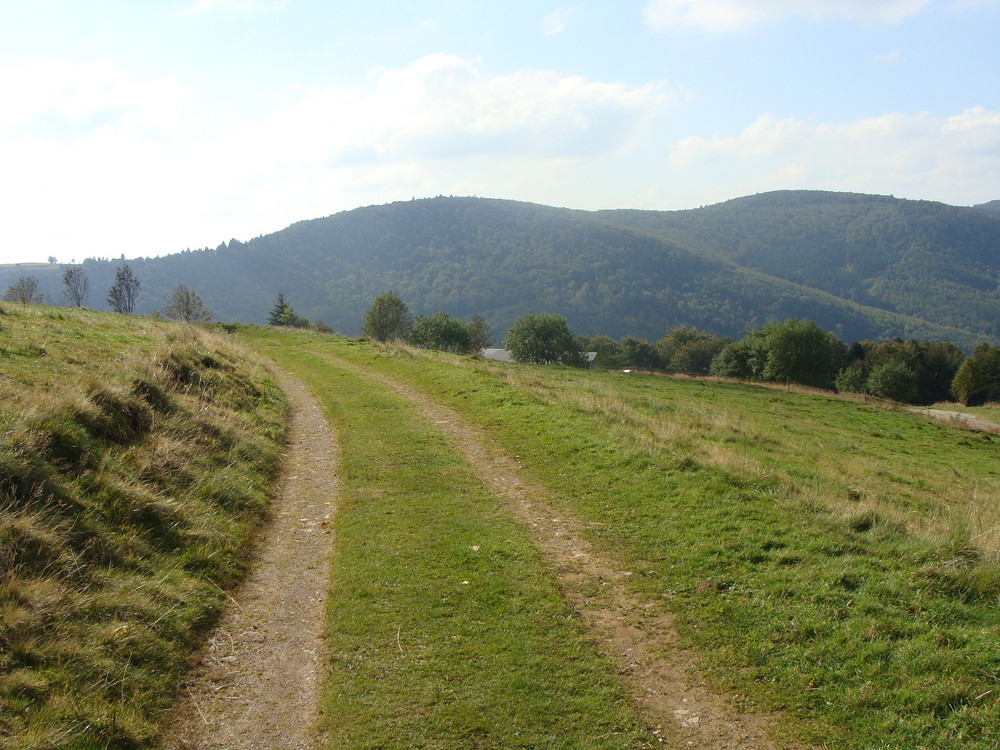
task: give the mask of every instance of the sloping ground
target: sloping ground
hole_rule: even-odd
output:
[[[269,353],[320,387],[328,400],[336,389],[331,372],[349,372],[353,378],[378,382],[413,405],[422,420],[454,447],[504,513],[514,518],[536,547],[562,595],[584,625],[590,639],[625,688],[646,727],[646,748],[658,745],[715,749],[730,748],[808,748],[808,744],[770,739],[771,717],[760,712],[749,714],[739,710],[744,701],[712,691],[699,676],[694,653],[682,647],[671,616],[658,601],[637,596],[628,584],[635,573],[596,549],[585,537],[585,524],[564,509],[558,511],[548,502],[548,491],[525,477],[516,458],[491,445],[486,433],[465,421],[458,413],[402,382],[363,368],[318,347],[306,346],[290,357],[290,349],[270,348]],[[406,661],[421,623],[405,621],[391,642],[382,647],[390,654],[379,658],[371,687],[355,700],[371,704],[366,711],[377,716],[391,698],[392,656]],[[454,747],[448,729],[436,736],[436,721],[430,714],[415,735],[405,736],[401,730],[396,742],[372,739],[363,747]],[[377,649],[382,637],[373,632],[352,648]],[[579,720],[555,715],[544,720],[568,728]],[[484,735],[466,740],[480,747],[501,747]],[[343,610],[330,609],[331,627],[338,631]],[[414,442],[410,461],[427,461],[422,448]],[[367,489],[378,494],[395,490],[380,483]],[[340,670],[347,656],[334,654],[334,670]],[[361,409],[384,409],[378,399]],[[500,716],[481,716],[486,723],[502,721]],[[340,723],[347,718],[328,715],[327,722]],[[428,688],[418,683],[410,691],[425,692]],[[409,709],[417,714],[432,710],[428,707]],[[338,678],[339,691],[351,689]],[[461,659],[462,647],[456,643],[455,656]],[[394,409],[399,421],[409,417]],[[430,521],[424,534],[434,535]],[[587,747],[570,741],[565,747]],[[433,602],[433,593],[421,594]],[[410,502],[404,494],[397,501]]]
[[[656,602],[646,620],[659,608],[673,613],[679,636],[698,654],[698,673],[750,714],[782,711],[775,735],[788,743],[803,738],[832,747],[994,748],[998,737],[996,598],[1000,585],[997,567],[997,441],[992,435],[974,436],[910,415],[833,399],[730,385],[482,363],[418,351],[379,347],[314,335],[269,333],[269,339],[291,343],[316,377],[344,358],[360,368],[331,381],[356,390],[381,373],[455,409],[519,464],[516,474],[545,489],[539,525],[580,518],[567,535],[586,539],[599,551],[609,580],[618,579],[633,601]],[[355,474],[400,482],[368,510],[391,523],[380,528],[393,534],[399,517],[437,474],[448,491],[479,492],[455,484],[457,468],[429,461],[428,445],[384,446],[385,459],[376,453]],[[337,685],[365,684],[373,706],[400,699],[388,686],[397,673],[423,663],[413,640],[423,627],[402,619],[402,650],[395,643],[398,610],[387,606],[379,615],[394,625],[363,658],[343,657],[350,669],[370,671]],[[414,402],[380,397],[375,407],[341,393],[345,413],[358,428],[390,431]],[[469,572],[482,553],[464,555],[457,549],[458,568],[433,571],[444,582],[417,586],[420,596],[457,598],[446,582],[452,576],[473,587],[483,583]],[[409,533],[420,538],[452,531],[425,517],[440,500],[416,510]],[[358,584],[357,588],[380,604],[396,586]],[[584,592],[593,601],[608,587],[597,583]],[[445,414],[427,424],[443,428],[452,418]],[[479,545],[480,531],[467,544]],[[383,471],[395,462],[399,473]]]
[[[184,675],[192,645],[221,612],[225,594],[243,576],[262,520],[266,518],[286,417],[280,391],[263,369],[227,338],[163,321],[69,309],[5,306],[0,311],[0,748],[79,750],[150,747],[157,739],[157,720]]]

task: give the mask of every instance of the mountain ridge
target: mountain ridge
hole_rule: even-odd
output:
[[[1000,337],[1000,221],[985,211],[882,196],[816,191],[777,191],[684,211],[580,210],[503,199],[440,197],[365,207],[291,224],[285,229],[244,242],[233,240],[216,248],[128,261],[143,283],[137,311],[148,312],[161,305],[178,282],[193,286],[218,319],[262,323],[277,292],[283,292],[297,312],[350,335],[359,333],[364,312],[377,294],[393,289],[418,313],[429,315],[439,308],[462,318],[483,313],[498,335],[522,312],[564,313],[575,332],[656,339],[671,325],[693,325],[725,335],[738,335],[773,318],[808,317],[847,340],[894,337],[949,340],[965,348]],[[90,260],[82,265],[91,278],[92,297],[102,297],[120,261]],[[58,299],[60,267],[32,268],[50,299]],[[8,267],[0,269],[0,289],[17,278]]]

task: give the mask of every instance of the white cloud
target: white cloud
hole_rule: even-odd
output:
[[[661,29],[681,28],[693,26],[709,31],[731,31],[752,27],[784,17],[802,17],[820,20],[831,18],[844,18],[864,23],[896,23],[921,11],[929,5],[932,0],[811,0],[807,3],[800,0],[648,0],[644,10],[646,22],[651,27]]]
[[[121,66],[107,61],[81,64],[54,63],[37,66],[3,67],[0,71],[0,100],[5,104],[0,110],[0,132],[19,128],[27,132],[60,133],[69,138],[104,128],[122,125],[150,127],[165,131],[179,125],[179,114],[186,92],[175,78],[167,77],[151,81],[137,81],[130,78]]]
[[[660,87],[590,81],[535,69],[490,76],[471,63],[455,56],[431,55],[406,66],[380,72],[363,88],[289,89],[295,102],[237,126],[216,127],[200,117],[182,87],[172,79],[137,81],[117,65],[53,66],[0,76],[0,149],[0,205],[4,206],[6,247],[22,255],[74,257],[158,254],[276,230],[294,221],[369,203],[436,193],[502,195],[540,201],[553,200],[552,184],[582,191],[592,166],[627,151],[651,131],[658,118],[670,109],[673,97]]]
[[[557,9],[544,17],[541,22],[543,33],[547,36],[551,36],[560,34],[566,31],[571,13],[568,9]]]
[[[736,137],[689,137],[680,142],[670,156],[671,166],[680,171],[699,171],[709,181],[712,175],[743,175],[737,194],[793,187],[893,194],[952,202],[977,203],[997,197],[983,192],[999,190],[994,176],[1000,172],[1000,113],[977,107],[953,116],[887,114],[879,117],[845,123],[812,124],[795,118],[778,119],[764,114]],[[726,188],[731,194],[735,188],[730,180]]]
[[[254,136],[273,144],[284,142],[278,149],[305,158],[320,158],[331,164],[375,163],[400,159],[440,160],[485,156],[534,155],[540,157],[584,157],[624,147],[646,124],[666,110],[673,98],[656,86],[635,87],[617,83],[595,82],[538,70],[524,70],[501,76],[488,76],[469,61],[451,55],[435,54],[419,59],[407,67],[383,71],[372,90],[330,88],[312,91],[292,108],[273,114]]]

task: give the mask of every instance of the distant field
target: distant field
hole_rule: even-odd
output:
[[[1000,710],[997,665],[1000,661],[998,499],[1000,495],[1000,439],[962,431],[912,415],[825,397],[697,381],[487,363],[416,351],[380,348],[309,334],[256,333],[247,334],[321,358],[330,354],[408,382],[457,409],[519,459],[527,475],[549,488],[554,502],[590,525],[593,542],[637,572],[632,585],[640,596],[677,614],[685,641],[699,651],[704,676],[749,709],[782,711],[784,736],[842,748],[995,748],[1000,741]]]

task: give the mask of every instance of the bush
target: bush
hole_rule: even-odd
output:
[[[575,339],[569,330],[565,317],[552,314],[526,314],[517,318],[507,333],[503,343],[515,361],[519,362],[539,364],[550,364],[557,363],[580,366],[583,362],[583,356]]]
[[[904,403],[912,402],[917,392],[916,376],[912,369],[897,362],[892,361],[874,367],[871,371],[866,382],[867,392],[876,397]]]
[[[849,392],[859,393],[865,390],[866,379],[865,374],[861,367],[852,366],[842,369],[837,375],[834,383],[837,391],[842,393]]]

